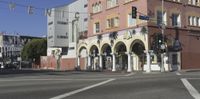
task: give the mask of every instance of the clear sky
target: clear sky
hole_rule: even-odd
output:
[[[9,8],[9,4],[4,3],[1,1],[12,2],[13,2],[17,4],[25,5],[29,6],[30,5],[37,8],[50,8],[61,5],[67,4],[76,0],[0,0],[0,32],[6,32],[6,34],[15,34],[17,33],[21,35],[39,36],[43,36],[47,34],[47,18],[44,13],[45,13],[45,10],[39,9],[37,9],[33,10],[34,15],[29,15],[28,12],[27,7],[17,6],[16,4],[16,7],[12,12]]]

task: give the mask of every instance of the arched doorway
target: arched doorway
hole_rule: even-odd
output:
[[[134,70],[138,71],[142,71],[143,69],[143,67],[145,63],[146,58],[146,54],[144,52],[145,48],[144,43],[140,40],[136,40],[132,42],[134,43],[131,44],[131,52],[135,53],[133,55],[133,64],[134,68],[133,66]]]
[[[101,51],[102,55],[102,69],[105,70],[111,70],[112,68],[112,54],[111,56],[112,51],[111,46],[108,44],[104,44],[102,47]]]
[[[81,49],[79,51],[79,61],[78,59],[80,66],[81,71],[82,70],[86,70],[87,66],[87,49],[85,47],[81,47]]]
[[[115,47],[116,59],[116,70],[125,70],[126,71],[128,67],[128,57],[126,53],[127,51],[126,45],[122,42],[118,42],[120,43],[117,43]]]
[[[91,67],[90,68],[91,70],[95,70],[99,69],[99,56],[98,58],[99,52],[98,47],[95,45],[93,45],[90,49],[91,63]]]

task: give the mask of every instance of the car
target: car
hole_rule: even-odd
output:
[[[16,64],[10,63],[8,64],[6,64],[4,68],[5,69],[18,69],[18,66]]]
[[[3,69],[4,69],[4,66],[2,65],[0,65],[0,68]]]
[[[0,63],[0,69],[4,69],[4,67],[3,63]]]

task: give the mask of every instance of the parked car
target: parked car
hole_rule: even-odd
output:
[[[8,63],[10,64],[6,64],[4,68],[5,69],[20,69],[17,67],[19,66],[13,63]]]
[[[5,68],[3,64],[0,64],[0,69],[4,69]]]

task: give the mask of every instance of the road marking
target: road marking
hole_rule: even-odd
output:
[[[192,97],[193,95],[194,99],[200,99],[200,95],[198,91],[189,83],[187,79],[183,78],[180,80],[182,81],[184,85],[187,89],[191,95]]]
[[[130,73],[126,75],[123,76],[128,76],[126,77],[134,75],[136,73]]]
[[[196,80],[194,79],[199,80],[200,78],[186,78],[189,79]]]
[[[176,72],[176,75],[182,75],[178,72]]]
[[[62,99],[70,96],[84,91],[91,89],[95,87],[97,87],[103,85],[112,81],[117,80],[113,78],[108,80],[107,80],[93,85],[89,86],[79,89],[72,91],[68,93],[63,94],[55,97],[49,99]]]
[[[4,82],[8,81],[6,82],[15,81],[65,81],[74,80],[77,81],[75,80],[79,81],[79,80],[83,81],[87,80],[85,81],[91,81],[95,80],[93,81],[100,80],[107,80],[104,78],[102,79],[1,79],[0,82],[3,81],[1,82],[6,81]]]

